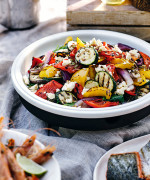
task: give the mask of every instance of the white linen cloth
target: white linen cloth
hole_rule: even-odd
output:
[[[13,120],[15,128],[24,133],[29,134],[34,131],[40,128],[48,127],[47,123],[46,123],[32,115],[31,113],[27,111],[21,103],[17,94],[12,85],[10,77],[10,68],[16,55],[25,47],[36,40],[49,35],[60,32],[66,31],[65,10],[66,5],[66,1],[62,0],[49,0],[49,7],[47,7],[47,4],[43,5],[43,13],[40,18],[45,20],[44,22],[41,21],[39,25],[31,29],[25,30],[7,31],[6,27],[0,27],[1,32],[0,37],[0,97],[1,113],[5,118],[5,124],[8,124],[9,118]],[[150,133],[150,118],[149,116],[144,119],[132,125],[122,128],[113,130],[97,131],[93,132],[83,131],[79,131],[62,128],[58,128],[58,130],[62,136],[58,137],[55,133],[44,130],[40,131],[38,135],[38,139],[45,144],[52,144],[56,145],[57,149],[54,154],[58,161],[60,165],[62,174],[62,180],[92,180],[94,168],[97,162],[102,155],[108,150],[113,147],[130,139],[143,135]],[[51,12],[47,11],[51,17],[48,21],[47,17],[44,13],[46,13],[46,8],[51,9]]]

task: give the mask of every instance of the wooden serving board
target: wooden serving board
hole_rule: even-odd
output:
[[[134,35],[145,40],[150,41],[150,12],[142,11],[139,10],[132,6],[131,1],[127,0],[122,5],[116,6],[112,6],[104,4],[101,0],[68,0],[67,11],[67,21],[68,27],[67,25],[68,30],[79,29],[101,29],[117,31],[127,33],[133,35]]]

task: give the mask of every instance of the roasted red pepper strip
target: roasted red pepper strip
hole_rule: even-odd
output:
[[[62,61],[58,63],[59,64],[54,65],[54,67],[62,70],[65,71],[70,72],[68,73],[72,74],[81,69],[81,66],[79,65],[80,66],[75,68],[75,65],[72,65],[62,66],[63,61],[62,63]]]
[[[103,47],[104,45],[106,49],[109,50],[111,49],[108,47],[109,45],[108,46],[106,42],[101,42],[103,43]]]
[[[82,99],[83,97],[82,93],[83,89],[83,88],[80,84],[76,83],[75,85],[75,89],[74,87],[73,91],[76,95],[78,99]]]
[[[35,94],[40,97],[44,99],[47,99],[46,93],[56,93],[56,89],[61,89],[63,85],[54,80],[53,80],[49,82],[42,87],[38,90],[37,91]]]
[[[136,96],[136,93],[134,88],[133,90],[129,91],[125,90],[125,94],[126,93],[132,96]]]
[[[110,71],[115,81],[121,80],[120,79],[120,78],[117,73],[116,70],[116,68],[114,64],[108,64],[106,65],[108,69],[108,71]]]
[[[144,53],[143,52],[139,52],[143,58],[144,62],[144,64],[145,64],[148,69],[150,65],[150,57]]]
[[[101,51],[99,54],[99,56],[106,57],[108,61],[110,61],[115,58],[122,58],[122,54],[119,53],[114,51]]]
[[[48,64],[50,65],[51,64],[55,63],[55,54],[52,54],[50,58],[50,60]]]
[[[72,59],[75,59],[75,55],[77,52],[77,47],[76,47],[71,51],[70,56]]]
[[[32,59],[32,63],[31,68],[32,68],[38,65],[39,64],[43,63],[43,61],[39,58],[33,57]]]
[[[106,101],[102,101],[102,99],[99,99],[95,100],[89,100],[91,101],[84,100],[84,104],[85,103],[91,107],[96,108],[101,108],[113,106],[119,105],[119,102],[114,102]]]

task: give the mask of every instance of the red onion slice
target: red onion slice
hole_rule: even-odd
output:
[[[133,83],[133,81],[131,77],[130,76],[129,72],[127,70],[123,69],[117,69],[117,71],[123,78],[126,82],[128,86],[132,85]]]
[[[100,99],[100,97],[87,97],[89,98],[84,98],[76,102],[75,105],[76,107],[87,108],[92,108],[89,106],[85,103],[84,104],[84,99],[86,101],[97,100],[95,99]]]
[[[70,80],[72,75],[68,72],[66,71],[61,70],[62,78],[63,76],[63,81],[66,82],[68,80]]]
[[[120,43],[118,43],[118,46],[120,50],[125,51],[129,51],[135,49],[127,45]]]
[[[88,106],[85,102],[84,104],[83,100],[80,100],[75,103],[75,107],[88,108],[90,108],[90,106]]]
[[[141,58],[137,60],[136,63],[138,66],[144,65],[143,64],[143,58]]]
[[[42,66],[31,68],[30,71],[32,74],[38,74],[48,63],[53,52],[51,50],[49,51],[45,54],[45,56],[43,62],[41,65]]]

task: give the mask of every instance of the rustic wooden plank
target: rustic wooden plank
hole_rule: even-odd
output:
[[[144,25],[142,26],[150,25],[150,14],[149,12],[137,11],[113,11],[110,13],[109,11],[103,12],[99,11],[91,12],[74,12],[68,11],[67,14],[67,23],[70,24],[81,24],[100,25]]]
[[[131,0],[127,0],[121,5],[117,6],[113,6],[107,5],[100,0],[68,0],[67,3],[67,11],[140,11],[137,9],[133,6],[132,7]]]
[[[112,6],[106,5],[99,0],[68,0],[67,17],[67,23],[72,25],[79,24],[98,25],[144,25],[142,26],[150,25],[150,12],[142,11],[139,10],[132,6],[130,1],[127,0],[125,4],[120,6]]]
[[[80,26],[74,25],[68,25],[67,28],[68,31],[71,30],[89,29],[94,29],[98,30],[96,29],[103,30],[108,30],[120,32],[132,35],[147,41],[150,41],[150,26],[148,27],[144,27],[140,26],[136,27],[125,26],[127,27],[119,26],[87,26],[89,25],[85,26],[81,25]]]

